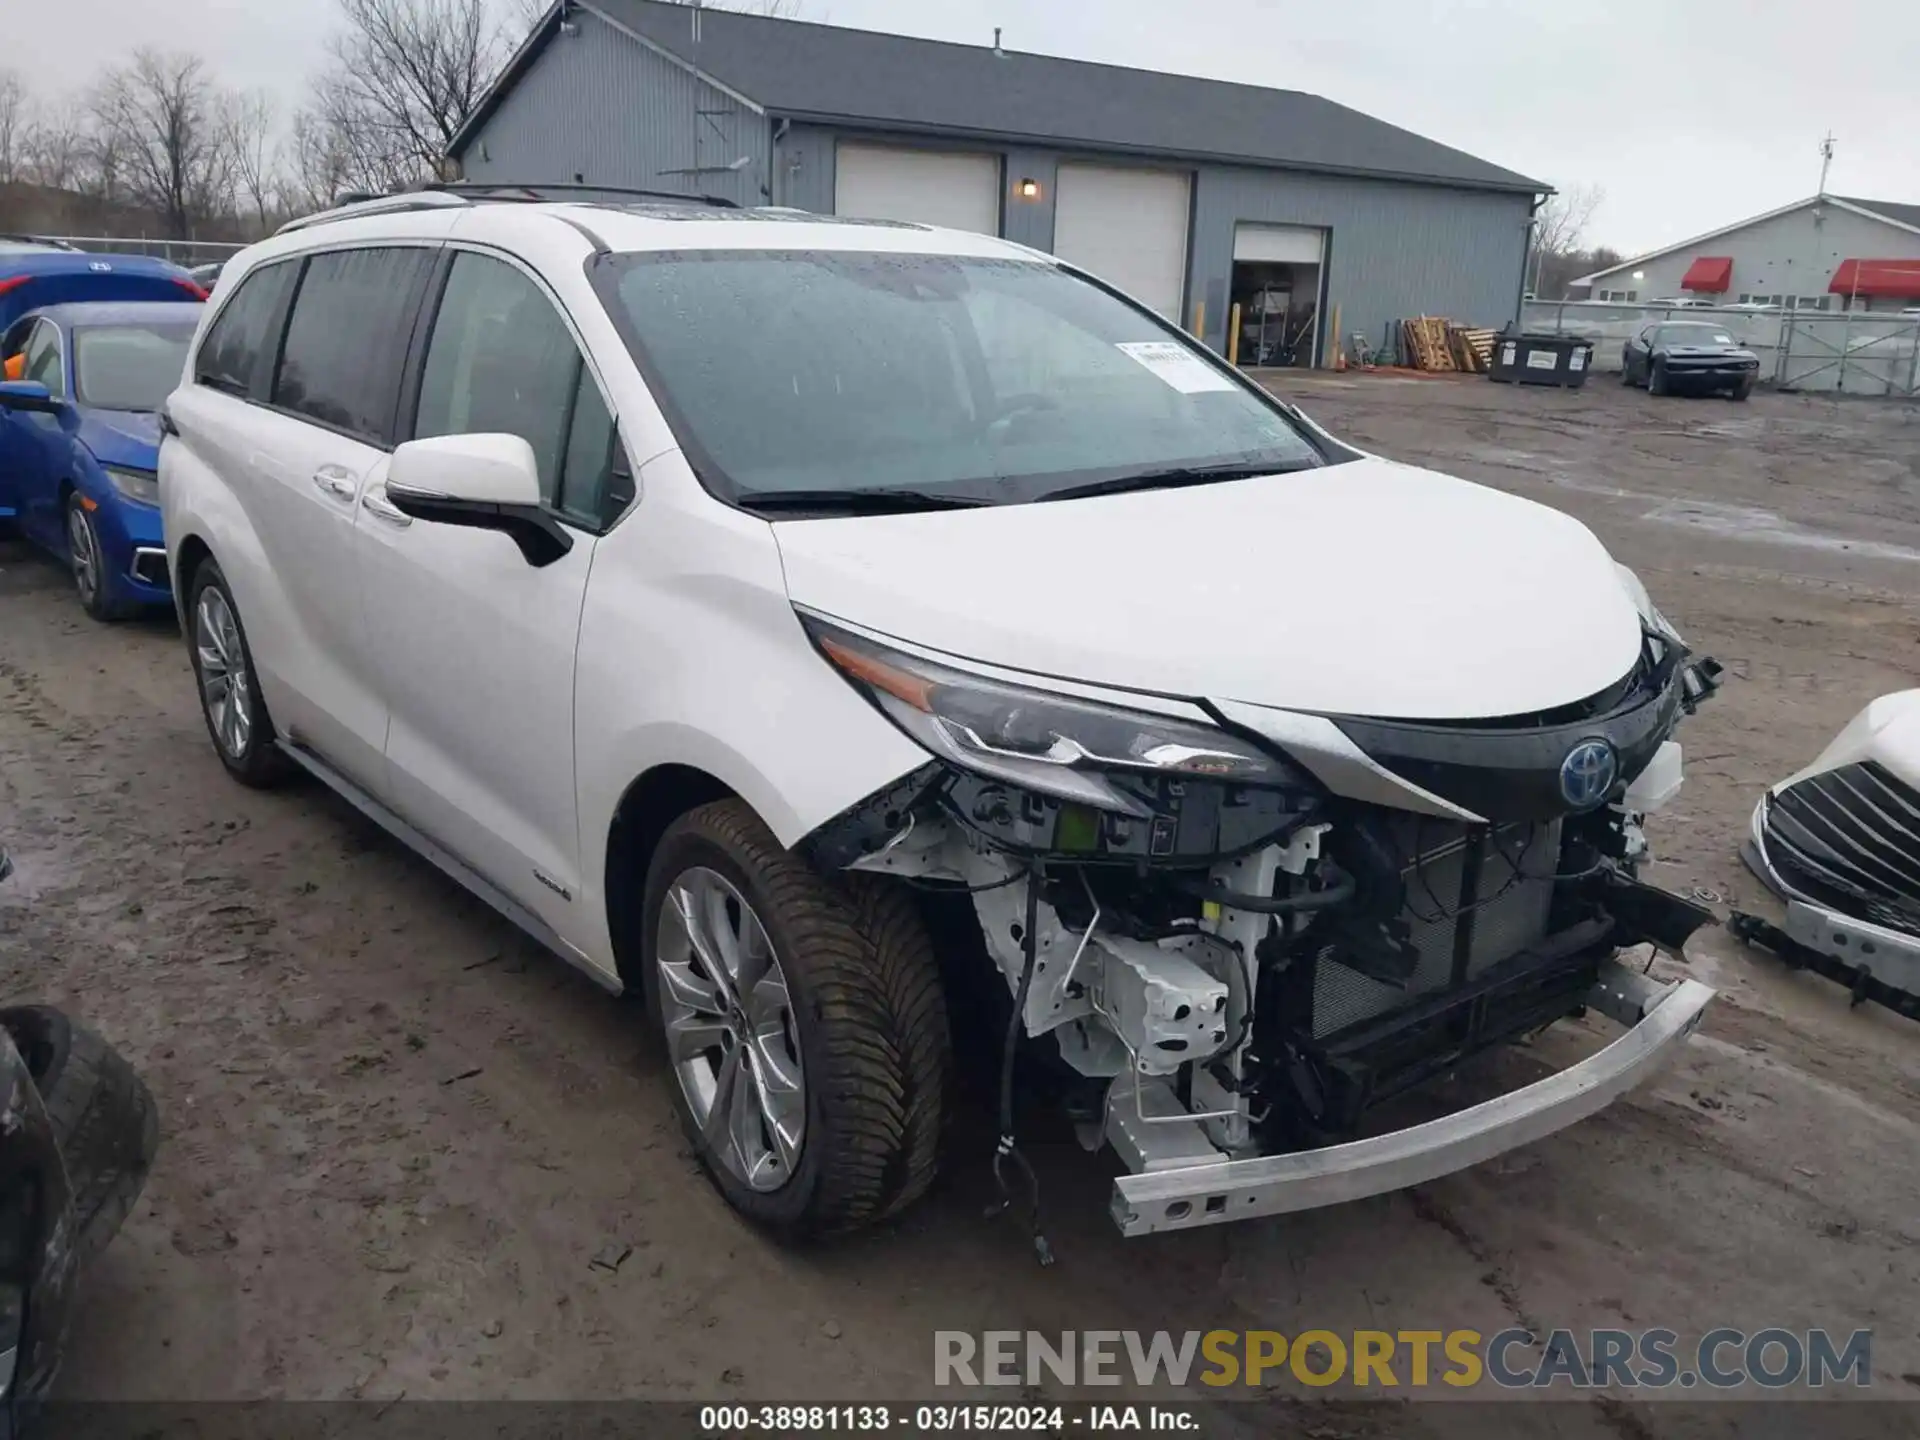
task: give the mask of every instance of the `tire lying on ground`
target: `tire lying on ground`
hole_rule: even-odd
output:
[[[76,1232],[74,1251],[82,1268],[107,1247],[139,1196],[159,1146],[158,1115],[151,1093],[131,1065],[96,1032],[44,1005],[0,1009],[0,1024],[11,1034],[32,1075],[59,1144],[73,1198]]]

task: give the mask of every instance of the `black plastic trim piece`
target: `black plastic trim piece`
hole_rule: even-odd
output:
[[[391,487],[386,490],[387,500],[405,515],[424,521],[502,532],[515,541],[528,563],[537,568],[552,564],[568,554],[575,544],[570,531],[542,507],[492,503],[423,495]]]
[[[1622,704],[1607,713],[1533,728],[1483,727],[1335,716],[1331,720],[1372,759],[1400,777],[1494,822],[1545,820],[1577,812],[1560,791],[1560,767],[1570,751],[1584,739],[1605,739],[1618,758],[1615,795],[1642,771],[1677,724],[1684,703],[1680,664],[1669,661],[1654,674],[1652,687],[1632,686]]]

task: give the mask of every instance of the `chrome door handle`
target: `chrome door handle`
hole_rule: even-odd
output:
[[[383,487],[376,486],[369,489],[361,498],[361,505],[368,513],[389,524],[400,528],[412,525],[412,518],[395,506],[387,497]]]
[[[353,474],[343,467],[331,464],[319,466],[312,476],[313,483],[323,492],[334,498],[351,502],[358,487]]]

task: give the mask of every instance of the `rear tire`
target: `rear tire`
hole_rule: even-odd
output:
[[[674,1102],[696,1155],[724,1199],[749,1220],[790,1241],[848,1232],[896,1214],[922,1196],[936,1175],[951,1061],[945,998],[930,942],[914,908],[897,892],[862,875],[844,884],[819,874],[777,841],[745,803],[730,799],[702,806],[677,819],[662,838],[648,872],[642,918],[644,991],[650,1014],[666,1045]],[[802,1097],[797,1138],[789,1114],[784,1146],[773,1128],[796,1085]],[[769,976],[781,988],[772,1026],[755,1006]],[[717,985],[701,957],[711,950],[728,969]],[[731,1056],[735,1078],[722,1083]]]
[[[188,583],[184,630],[206,725],[217,754],[230,775],[252,788],[270,788],[281,783],[295,770],[292,761],[280,750],[235,603],[218,564],[209,557],[196,566]]]
[[[1665,396],[1671,393],[1670,384],[1665,363],[1663,359],[1657,357],[1652,360],[1647,386],[1649,394],[1657,396]]]
[[[95,1031],[78,1024],[51,1006],[24,1006],[0,1012],[0,1016],[33,1075],[67,1170],[75,1220],[75,1255],[82,1268],[103,1251],[117,1233],[144,1186],[159,1145],[158,1113],[150,1091],[129,1063]]]

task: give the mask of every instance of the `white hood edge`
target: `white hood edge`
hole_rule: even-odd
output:
[[[1580,522],[1542,505],[1441,474],[1371,457],[1301,473],[1084,500],[886,516],[783,521],[773,525],[793,601],[876,632],[996,667],[1119,689],[1320,713],[1455,721],[1523,714],[1572,703],[1603,690],[1630,670],[1641,647],[1641,611],[1605,548]]]

